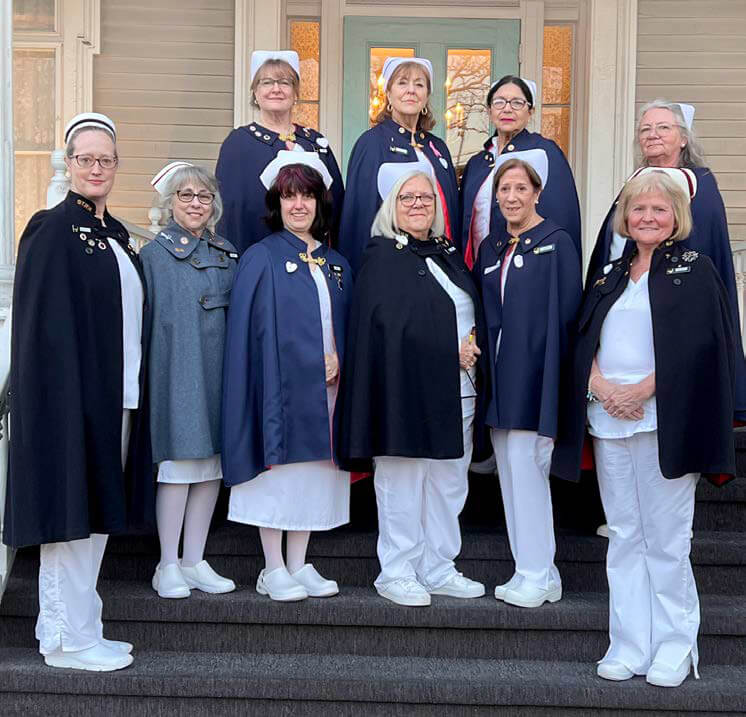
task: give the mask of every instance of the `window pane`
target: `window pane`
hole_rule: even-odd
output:
[[[51,153],[40,153],[28,155],[21,153],[15,153],[15,215],[16,245],[31,216],[37,211],[46,207],[46,195],[49,182],[53,173],[50,161]]]
[[[15,49],[13,54],[14,137],[16,150],[53,150],[55,145],[55,54],[53,49]]]
[[[543,73],[542,104],[571,104],[571,83],[573,30],[572,26],[545,26],[543,44]]]
[[[301,76],[300,100],[319,101],[320,33],[320,23],[316,21],[302,21],[290,20],[290,47],[298,53],[300,62]]]
[[[16,31],[54,31],[55,27],[55,0],[13,0],[13,29]]]
[[[489,115],[484,102],[490,85],[491,61],[491,51],[487,49],[449,49],[447,57],[446,104],[445,122],[447,129],[446,141],[457,169],[463,167],[472,155],[480,151],[489,131]]]
[[[293,109],[292,121],[304,127],[308,127],[316,129],[319,127],[319,103],[299,102]]]
[[[414,48],[396,47],[375,47],[370,49],[370,80],[369,103],[369,115],[371,126],[373,120],[385,105],[385,95],[381,73],[386,57],[414,57],[415,53]]]
[[[566,156],[569,156],[570,120],[570,107],[548,107],[544,106],[542,109],[541,133],[544,137],[554,140],[560,147]]]

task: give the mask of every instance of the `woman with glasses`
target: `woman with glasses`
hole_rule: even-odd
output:
[[[579,263],[582,257],[580,210],[573,174],[561,149],[551,140],[527,130],[528,123],[533,113],[536,99],[536,83],[511,75],[506,75],[492,85],[487,95],[486,102],[490,118],[495,127],[495,134],[484,144],[484,151],[476,154],[469,160],[462,176],[460,196],[461,220],[458,241],[468,267],[476,262],[481,242],[489,235],[496,236],[504,230],[506,221],[495,201],[494,180],[496,159],[503,153],[542,149],[548,157],[549,175],[540,197],[537,210],[541,216],[553,221],[570,235],[577,250]]]
[[[294,123],[292,118],[294,108],[300,95],[300,65],[297,53],[293,51],[256,51],[252,53],[250,79],[253,106],[259,109],[257,120],[245,126],[232,130],[221,146],[216,168],[216,173],[224,207],[223,215],[217,229],[219,234],[229,240],[240,253],[266,236],[266,226],[264,222],[266,190],[258,177],[281,150],[316,152],[334,180],[332,187],[333,212],[328,240],[335,244],[344,194],[342,178],[335,157],[327,139],[315,129]]]
[[[429,103],[434,81],[432,65],[428,59],[418,58],[387,57],[382,69],[386,101],[374,121],[376,125],[361,135],[354,146],[348,163],[345,201],[340,234],[340,249],[350,262],[354,271],[358,269],[364,249],[370,240],[373,221],[381,202],[376,186],[379,168],[385,163],[411,163],[423,161],[429,164],[434,176],[444,215],[443,235],[450,241],[456,240],[459,229],[458,188],[455,170],[447,144],[430,132],[435,125],[435,117]]]
[[[227,309],[238,256],[233,246],[213,231],[223,208],[215,177],[201,167],[175,161],[162,169],[151,182],[161,196],[161,205],[170,218],[168,225],[140,251],[153,313],[152,330],[149,337],[151,416],[151,436],[154,463],[158,466],[156,512],[161,555],[151,583],[161,598],[186,598],[194,588],[209,593],[224,593],[236,589],[233,581],[217,574],[202,556],[222,477],[220,461],[220,422],[223,353]],[[179,546],[183,528],[183,554],[179,560]]]
[[[489,428],[496,459],[510,547],[516,565],[513,577],[495,588],[495,599],[530,609],[562,598],[561,579],[554,561],[555,549],[552,501],[549,482],[549,467],[558,421],[561,366],[566,357],[571,328],[580,303],[582,289],[581,268],[574,243],[569,233],[554,221],[539,214],[540,198],[550,172],[548,156],[540,149],[501,154],[496,160],[495,191],[499,207],[508,224],[501,233],[492,232],[483,242],[473,274],[480,284],[487,324],[486,344],[492,378],[485,421]]]
[[[140,263],[124,226],[105,209],[118,169],[115,125],[107,116],[87,112],[72,119],[65,129],[65,160],[70,176],[71,189],[60,205],[34,214],[20,239],[12,305],[11,389],[13,422],[3,541],[13,547],[40,545],[39,606],[36,634],[46,665],[93,671],[115,671],[132,663],[132,644],[103,638],[102,601],[95,589],[108,535],[152,528],[154,504],[148,411],[145,386],[147,355],[140,338],[148,332],[149,310]]]
[[[350,468],[368,471],[373,460],[379,529],[377,551],[381,569],[374,586],[380,595],[400,605],[430,606],[432,594],[471,599],[484,595],[484,585],[461,575],[453,564],[461,548],[459,517],[468,493],[467,473],[472,449],[472,426],[476,409],[476,396],[485,378],[479,358],[485,335],[481,307],[475,285],[456,248],[445,239],[443,209],[429,162],[382,164],[376,184],[382,200],[357,277],[349,325],[343,401],[341,452]]]

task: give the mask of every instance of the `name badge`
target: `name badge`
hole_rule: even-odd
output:
[[[501,264],[501,260],[497,260],[499,261],[495,264],[484,269],[484,275],[487,275],[491,273],[499,268]]]
[[[552,252],[555,250],[556,245],[553,243],[545,246],[537,247],[533,249],[533,253],[536,255]]]
[[[391,146],[389,151],[396,153],[406,155],[410,154],[409,153],[407,149],[393,146]]]
[[[691,271],[691,266],[679,266],[675,267],[666,269],[666,274],[669,275],[687,273]]]

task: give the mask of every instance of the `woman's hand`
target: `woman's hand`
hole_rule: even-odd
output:
[[[654,372],[640,382],[633,384],[614,384],[601,377],[594,379],[592,391],[598,391],[597,395],[602,403],[603,407],[610,416],[627,420],[641,420],[644,415],[643,403],[653,395],[655,390],[655,383]]]
[[[335,351],[334,353],[325,354],[325,365],[326,385],[332,385],[337,381],[339,376],[339,368],[338,357]]]
[[[471,368],[476,364],[477,358],[482,354],[474,339],[474,334],[470,333],[461,343],[459,355],[459,361],[460,367],[467,370]]]

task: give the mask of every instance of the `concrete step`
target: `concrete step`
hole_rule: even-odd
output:
[[[168,600],[159,598],[147,582],[104,581],[100,585],[107,636],[132,642],[138,649],[151,651],[230,652],[240,643],[246,652],[275,653],[343,653],[368,655],[490,659],[529,659],[591,661],[600,659],[608,646],[608,596],[604,593],[566,593],[561,601],[534,609],[519,608],[494,599],[491,584],[484,598],[464,600],[434,595],[430,608],[404,608],[380,597],[372,588],[342,587],[340,595],[326,599],[310,599],[295,603],[278,603],[256,593],[253,585],[240,585],[234,593],[213,596],[195,590],[189,599]],[[703,663],[746,664],[746,599],[742,596],[703,595],[701,599],[702,622],[699,643]],[[13,577],[0,610],[0,645],[34,648],[34,624],[38,610],[37,581]]]
[[[337,654],[322,655],[222,653],[218,655],[139,651],[132,666],[118,672],[92,673],[47,668],[33,649],[0,649],[0,713],[4,715],[105,715],[112,717],[136,714],[179,715],[187,714],[228,716],[259,714],[270,717],[277,715],[416,715],[576,715],[732,715],[740,713],[746,703],[746,666],[702,665],[700,681],[689,678],[677,690],[651,687],[640,676],[623,683],[606,682],[595,675],[595,665],[590,662],[518,660],[486,660],[398,657],[378,657]]]

